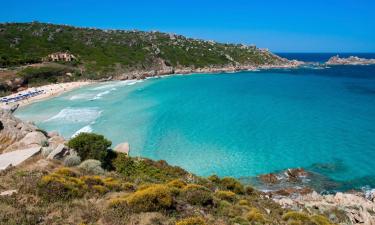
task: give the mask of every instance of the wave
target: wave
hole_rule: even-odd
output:
[[[98,108],[93,107],[87,108],[72,108],[68,107],[63,109],[58,113],[50,118],[44,121],[45,122],[61,122],[66,123],[73,122],[75,123],[80,122],[84,123],[83,122],[87,123],[93,121],[100,116],[101,112]]]
[[[78,134],[83,133],[89,133],[93,132],[93,130],[91,126],[90,125],[86,125],[88,126],[85,126],[80,129],[74,133],[71,137],[73,138],[77,136]]]
[[[125,86],[133,85],[137,83],[143,82],[143,80],[127,80],[123,81],[119,81],[111,82],[107,84],[102,85],[91,89],[92,90],[104,90],[118,87]]]
[[[110,90],[106,90],[108,91],[101,92],[96,95],[90,100],[94,100],[101,99],[103,96],[108,94],[112,92],[111,91],[115,90],[117,89],[113,88]]]

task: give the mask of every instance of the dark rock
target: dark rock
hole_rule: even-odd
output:
[[[263,183],[268,184],[274,184],[279,183],[279,181],[276,175],[272,173],[269,174],[261,175],[260,174],[259,178]]]
[[[300,181],[300,179],[307,176],[308,174],[305,170],[301,168],[296,168],[298,169],[289,169],[286,171],[286,175],[287,175],[289,181],[294,182]]]

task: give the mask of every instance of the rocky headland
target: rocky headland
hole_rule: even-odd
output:
[[[375,59],[370,59],[360,58],[356,56],[351,56],[347,58],[341,58],[337,55],[330,58],[326,63],[326,65],[371,65],[375,64]]]

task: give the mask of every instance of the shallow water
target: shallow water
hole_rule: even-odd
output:
[[[186,76],[174,76],[137,82],[131,81],[111,82],[87,86],[52,99],[30,105],[19,110],[16,115],[23,119],[35,121],[38,126],[47,130],[57,130],[66,137],[70,137],[80,131],[101,133],[113,141],[113,145],[126,141],[131,144],[131,155],[139,155],[155,159],[163,159],[174,165],[178,165],[200,175],[217,174],[221,176],[253,176],[293,167],[304,167],[340,182],[346,183],[346,188],[368,186],[375,187],[375,102],[375,66],[334,66],[329,68],[319,67],[251,72],[243,72],[232,74],[205,74]]]

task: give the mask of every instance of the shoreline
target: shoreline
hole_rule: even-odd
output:
[[[248,71],[254,71],[274,69],[287,69],[296,68],[305,63],[298,61],[290,61],[289,63],[278,65],[272,65],[250,66],[251,65],[234,66],[201,68],[197,69],[186,68],[182,69],[171,69],[151,71],[134,71],[129,73],[125,73],[114,78],[111,77],[107,79],[83,81],[78,81],[45,85],[38,87],[30,87],[24,90],[2,97],[3,98],[11,98],[37,90],[43,90],[43,93],[35,96],[32,96],[16,102],[7,103],[0,102],[0,108],[10,108],[15,106],[22,107],[29,105],[36,102],[46,100],[58,96],[62,94],[87,85],[95,83],[99,83],[111,81],[136,80],[146,80],[152,78],[177,75],[207,74],[222,73],[234,73]]]
[[[39,87],[32,87],[28,88],[25,90],[17,92],[7,96],[2,97],[5,98],[10,98],[14,97],[31,92],[36,91],[43,91],[41,94],[34,96],[29,97],[19,101],[13,102],[7,104],[2,102],[1,104],[0,102],[0,108],[7,108],[12,107],[16,105],[18,105],[18,107],[23,107],[30,104],[40,101],[46,100],[60,95],[67,92],[96,82],[92,81],[76,81],[74,82],[61,83],[44,85]]]

